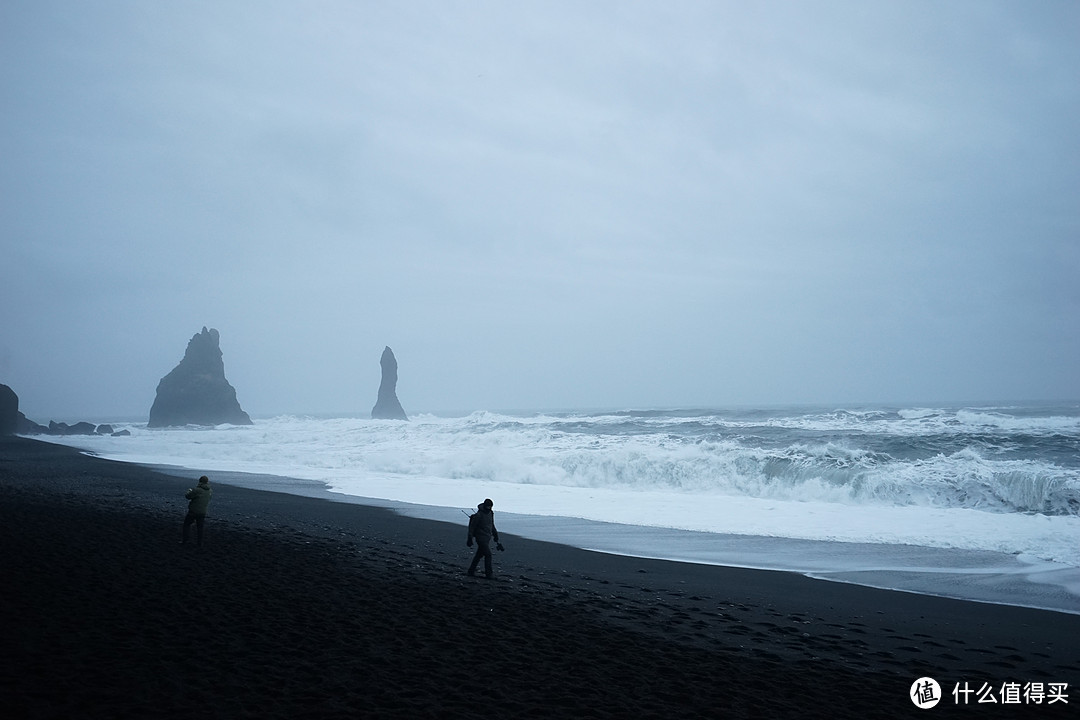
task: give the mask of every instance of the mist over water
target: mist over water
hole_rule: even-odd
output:
[[[1008,574],[1080,569],[1080,406],[1017,406],[824,409],[819,408],[641,411],[512,415],[486,412],[451,418],[421,415],[408,422],[286,416],[262,419],[249,427],[152,429],[128,424],[132,437],[68,437],[61,440],[111,458],[155,465],[285,476],[315,481],[335,494],[446,508],[471,508],[483,497],[495,498],[498,511],[535,518],[526,523],[548,539],[567,517],[640,528],[640,532],[620,531],[617,539],[575,541],[615,552],[838,573],[903,570],[913,547],[934,548],[955,554],[938,556],[938,573],[955,564]],[[769,565],[758,548],[733,550],[732,536],[778,539],[790,543]],[[670,531],[693,531],[693,543],[666,535]],[[1077,577],[1067,574],[1064,585],[1080,596]],[[954,553],[990,553],[999,560],[962,556]],[[806,543],[827,543],[829,551]]]

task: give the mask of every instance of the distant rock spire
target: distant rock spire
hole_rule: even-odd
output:
[[[396,395],[397,374],[398,364],[391,349],[388,345],[383,351],[380,361],[382,374],[377,401],[371,412],[372,419],[388,419],[409,420]]]
[[[156,398],[150,411],[148,427],[231,424],[238,425],[251,425],[252,421],[239,405],[235,390],[226,379],[217,330],[203,327],[202,331],[193,336],[180,363],[158,383]]]

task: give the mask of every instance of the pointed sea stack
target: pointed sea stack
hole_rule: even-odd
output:
[[[387,419],[408,420],[406,415],[396,395],[397,373],[398,364],[391,348],[387,346],[383,351],[380,362],[382,374],[377,401],[371,413],[372,419]]]
[[[201,332],[193,336],[188,345],[183,360],[158,384],[156,397],[150,412],[148,427],[231,424],[238,425],[251,425],[252,421],[239,405],[235,390],[226,379],[217,330],[204,327]]]

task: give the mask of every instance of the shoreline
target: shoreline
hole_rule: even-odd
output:
[[[796,573],[812,579],[944,598],[1080,615],[1080,596],[1069,589],[1080,586],[1080,569],[1040,560],[1025,561],[1016,556],[988,551],[940,548],[928,546],[858,543],[705,532],[672,528],[632,525],[571,517],[499,512],[499,517],[513,523],[519,534],[531,539],[625,557],[742,569]],[[334,502],[387,508],[411,517],[452,523],[457,523],[462,509],[343,494],[329,490],[323,482],[280,475],[238,471],[198,470],[172,465],[130,463],[175,477],[186,477],[196,472],[212,472],[221,482],[253,490],[268,490]]]
[[[1052,718],[1075,702],[1025,707],[956,705],[949,693],[955,684],[1066,683],[1071,692],[1080,684],[1080,659],[1075,651],[1080,615],[890,591],[810,578],[796,573],[693,564],[602,553],[518,537],[504,520],[499,530],[508,552],[495,554],[496,581],[465,578],[464,525],[397,515],[383,508],[216,484],[202,553],[178,545],[184,490],[195,481],[83,454],[75,448],[21,438],[0,438],[0,528],[7,551],[0,564],[10,587],[2,596],[9,623],[2,632],[4,693],[21,717],[51,717],[83,704],[89,717],[187,714],[191,699],[215,703],[211,717],[455,716],[473,713],[478,701],[509,715],[603,717],[666,715],[753,717],[766,714],[843,717],[908,717],[920,712],[907,697],[912,681],[935,676],[947,697],[934,712],[1029,712]]]
[[[833,479],[828,459],[824,467],[775,467],[778,494],[737,491],[742,482],[762,471],[750,446],[708,450],[688,465],[681,456],[672,459],[651,422],[618,430],[617,451],[609,459],[581,444],[606,425],[606,418],[583,417],[589,433],[563,440],[558,418],[520,419],[481,415],[478,424],[434,417],[402,428],[351,418],[323,420],[291,416],[267,418],[258,429],[223,426],[208,434],[191,427],[164,434],[132,426],[132,437],[58,440],[122,462],[175,463],[173,474],[185,474],[184,466],[208,471],[229,468],[239,484],[256,489],[281,489],[274,474],[311,479],[311,489],[292,479],[288,491],[350,501],[394,507],[405,513],[457,522],[457,508],[473,508],[476,497],[494,497],[502,511],[515,510],[514,525],[527,537],[626,555],[737,567],[792,571],[814,577],[939,596],[1080,614],[1080,524],[1074,513],[996,512],[981,500],[996,487],[1012,499],[1012,485],[1024,487],[1036,469],[1014,481],[941,490],[934,479],[943,470],[963,478],[982,471],[966,459],[963,467],[917,469],[903,449],[883,477],[899,472],[893,489],[859,498],[859,462]],[[963,418],[958,410],[939,409],[918,414],[950,427],[949,441],[963,448],[965,435],[996,419],[990,407]],[[808,422],[815,433],[829,430],[836,417],[783,412],[778,418],[785,429],[777,440],[801,458],[797,434],[789,429]],[[905,445],[909,432],[928,429],[880,408],[867,414],[870,429],[885,430],[887,442]],[[709,430],[750,422],[771,424],[756,411],[749,416],[709,410]],[[845,447],[861,448],[863,420],[840,419]],[[494,461],[476,449],[495,441],[505,444]],[[1063,502],[1072,496],[1071,485],[1054,497]],[[1051,418],[1070,429],[1075,417]],[[479,445],[458,446],[462,438],[478,439]],[[674,477],[686,493],[666,485]],[[1025,453],[1038,452],[1018,437]],[[945,491],[943,504],[928,500]],[[1009,421],[1027,422],[1015,412]],[[474,432],[495,433],[482,440]],[[810,480],[802,489],[803,469]]]

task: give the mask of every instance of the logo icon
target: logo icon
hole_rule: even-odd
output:
[[[921,709],[929,709],[935,707],[942,698],[940,686],[937,681],[929,677],[921,677],[912,684],[910,691],[910,696],[915,706]]]

